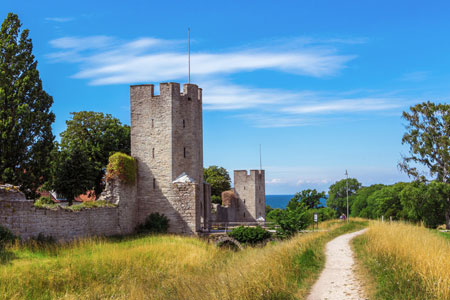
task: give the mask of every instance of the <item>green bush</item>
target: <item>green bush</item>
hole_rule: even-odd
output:
[[[128,184],[134,184],[136,181],[137,169],[137,165],[136,160],[132,157],[126,154],[120,152],[116,152],[116,153],[110,156],[108,166],[107,164],[106,180],[120,179],[123,183]]]
[[[7,243],[14,241],[16,238],[12,232],[8,229],[2,226],[0,226],[0,249],[4,247]]]
[[[169,220],[164,214],[156,213],[152,213],[146,218],[143,224],[139,225],[136,229],[138,233],[166,233],[169,227]]]
[[[56,203],[54,203],[50,196],[42,196],[34,202],[34,206],[40,208],[48,207],[52,207],[56,206]]]
[[[220,205],[222,204],[222,200],[221,196],[213,195],[211,197],[211,202],[215,204],[220,204]]]
[[[263,241],[271,237],[271,233],[259,226],[255,227],[249,227],[239,226],[241,227],[234,228],[228,235],[240,242],[240,243],[254,245]]]
[[[312,223],[314,213],[317,213],[318,215],[318,221],[321,222],[337,218],[336,212],[337,211],[333,209],[328,207],[323,207],[325,208],[312,209],[308,209],[307,211],[308,217],[311,221]]]

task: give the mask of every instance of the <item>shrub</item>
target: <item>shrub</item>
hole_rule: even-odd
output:
[[[140,233],[166,233],[169,227],[169,220],[164,214],[156,213],[152,213],[145,219],[144,223],[138,226],[137,228],[137,232]]]
[[[12,232],[8,229],[2,226],[0,226],[0,249],[4,247],[5,245],[6,244],[15,240],[16,238]]]
[[[240,242],[240,243],[254,245],[263,241],[271,237],[271,233],[259,226],[255,227],[247,227],[242,226],[235,228],[229,233],[229,237],[230,236]]]
[[[220,204],[220,205],[222,204],[222,200],[221,196],[213,195],[211,197],[211,202],[215,204]]]
[[[106,179],[107,180],[119,179],[123,183],[132,185],[136,182],[137,166],[136,160],[132,157],[126,154],[119,152],[117,152],[109,157],[109,162],[107,166]]]
[[[34,206],[40,208],[48,207],[52,207],[56,205],[50,197],[51,196],[42,196],[34,202]]]

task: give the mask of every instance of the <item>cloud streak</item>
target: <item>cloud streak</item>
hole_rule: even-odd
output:
[[[365,43],[366,39],[322,39],[300,38],[287,41],[283,44],[282,40],[276,43],[276,47],[268,44],[220,52],[196,52],[191,55],[191,74],[204,91],[204,109],[209,110],[247,110],[236,116],[247,119],[256,127],[288,127],[313,125],[334,120],[339,117],[328,116],[334,114],[383,111],[395,109],[401,106],[401,99],[374,95],[366,91],[365,95],[358,91],[342,92],[333,94],[317,91],[290,91],[281,89],[259,88],[234,84],[226,80],[226,75],[263,70],[317,78],[336,76],[357,56],[340,54],[330,45],[341,44],[358,44]],[[188,64],[185,46],[185,41],[160,39],[149,37],[140,38],[130,41],[125,41],[109,36],[100,35],[84,37],[67,37],[51,40],[50,44],[55,50],[46,57],[52,61],[78,64],[79,69],[72,77],[86,80],[92,85],[132,84],[144,82],[157,82],[182,80],[187,77]]]

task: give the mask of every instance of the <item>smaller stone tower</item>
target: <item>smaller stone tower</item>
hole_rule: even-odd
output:
[[[265,213],[265,170],[250,170],[250,174],[245,170],[234,170],[234,189],[235,193],[239,199],[238,206],[236,212],[236,221],[254,222],[259,218],[266,218]]]

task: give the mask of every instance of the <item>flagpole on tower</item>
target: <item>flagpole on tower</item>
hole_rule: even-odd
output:
[[[188,28],[188,84],[190,84],[190,28]]]

